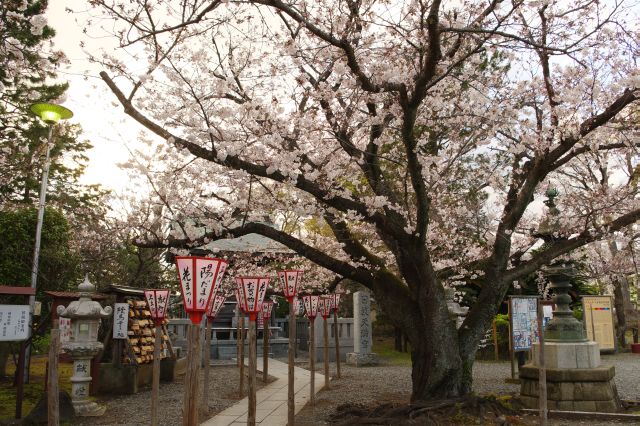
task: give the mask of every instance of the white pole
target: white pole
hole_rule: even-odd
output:
[[[47,143],[46,155],[42,177],[39,198],[37,224],[32,268],[31,279],[31,288],[35,290],[36,288],[38,271],[41,240],[41,236],[43,224],[48,178],[51,160],[50,155],[53,133],[54,124],[49,124],[49,129]],[[25,349],[25,354],[24,373],[25,383],[29,383],[30,355],[31,344],[28,344]],[[30,313],[30,325],[28,329],[29,338],[31,335],[31,328],[33,324],[33,318],[35,299],[35,293],[29,297]]]

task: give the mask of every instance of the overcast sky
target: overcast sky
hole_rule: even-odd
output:
[[[88,7],[85,0],[50,1],[47,11],[48,24],[56,30],[55,44],[57,49],[63,51],[71,63],[61,69],[60,77],[67,80],[70,85],[64,105],[74,112],[73,122],[81,125],[83,129],[83,137],[91,142],[95,147],[89,152],[89,163],[86,174],[83,178],[84,183],[98,183],[119,193],[127,184],[126,174],[117,167],[117,163],[126,161],[129,155],[126,147],[135,145],[141,127],[125,115],[121,106],[116,104],[115,98],[99,77],[100,66],[89,62],[86,54],[80,46],[81,41],[85,42],[85,50],[96,54],[101,49],[113,49],[114,41],[106,38],[92,39],[83,34],[84,23],[88,17],[86,11]],[[67,13],[66,8],[73,9],[76,13]]]

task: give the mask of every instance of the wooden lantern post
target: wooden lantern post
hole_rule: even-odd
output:
[[[182,426],[197,426],[200,399],[198,395],[199,387],[198,383],[200,358],[200,324],[212,297],[214,296],[219,287],[227,267],[227,262],[221,259],[200,257],[181,257],[177,256],[176,262],[185,310],[189,316],[191,321],[189,328],[188,339],[187,368],[185,376],[182,415]]]
[[[309,358],[310,380],[310,404],[315,406],[315,361],[316,357],[315,348],[315,341],[314,322],[318,312],[319,296],[304,296],[303,299],[305,307],[305,312],[310,324],[310,341]]]
[[[216,317],[223,306],[226,299],[224,295],[215,294],[211,299],[206,312],[207,317],[207,321],[205,339],[205,360],[204,383],[204,388],[202,404],[205,413],[209,412],[206,406],[204,395],[208,392],[209,386],[209,376],[211,352],[211,327]]]
[[[244,308],[244,312],[249,315],[249,388],[248,403],[247,426],[255,426],[256,422],[256,386],[257,364],[257,340],[256,342],[257,314],[260,312],[269,281],[269,277],[236,277],[239,297],[241,301],[240,305]]]
[[[336,292],[331,295],[332,298],[331,309],[333,313],[334,325],[334,333],[336,356],[336,377],[341,379],[341,356],[340,351],[339,334],[338,313],[340,299],[342,295],[342,292]]]
[[[165,290],[153,289],[144,291],[145,298],[155,325],[155,339],[153,360],[152,379],[151,410],[151,425],[156,426],[159,424],[158,411],[159,387],[160,379],[160,351],[162,343],[162,324],[166,316],[167,309],[170,296],[170,290]]]
[[[245,337],[244,326],[245,314],[244,316],[245,309],[242,303],[243,303],[238,291],[239,280],[236,277],[236,287],[234,290],[237,304],[236,309],[238,316],[237,327],[237,356],[239,372],[239,383],[238,394],[241,399],[244,394],[244,353]]]
[[[288,352],[288,426],[294,426],[295,416],[295,402],[294,379],[294,369],[296,346],[295,348],[296,338],[296,318],[295,305],[294,301],[303,272],[302,270],[286,270],[278,272],[282,291],[289,304]]]
[[[269,337],[270,331],[269,324],[271,315],[273,308],[274,302],[270,300],[268,301],[263,301],[262,306],[261,314],[263,319],[263,382],[267,384],[268,378],[268,370],[269,348]]]
[[[331,313],[331,309],[333,297],[329,295],[320,297],[319,302],[319,312],[323,319],[323,355],[324,367],[325,385],[325,389],[329,389],[329,381],[330,377],[329,372],[329,352],[328,323],[328,319]]]
[[[59,320],[53,320],[48,358],[47,385],[48,405],[47,416],[48,420],[47,424],[53,426],[59,426],[59,388],[58,383],[59,379],[58,374],[58,360],[60,348],[60,339]]]

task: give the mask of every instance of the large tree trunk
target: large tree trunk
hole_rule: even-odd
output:
[[[626,310],[632,308],[630,297],[629,287],[627,278],[624,276],[614,276],[612,279],[614,290],[614,303],[617,323],[616,332],[616,336],[619,348],[626,348],[626,342],[625,335],[628,328],[627,325]]]
[[[457,350],[457,345],[452,343],[447,337],[449,333],[423,333],[422,344],[418,345],[412,342],[411,356],[412,360],[412,389],[411,402],[464,396],[471,392],[471,382],[465,379],[465,371]],[[429,334],[437,340],[430,340],[427,336]]]

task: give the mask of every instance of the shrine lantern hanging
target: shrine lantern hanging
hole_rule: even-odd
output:
[[[256,321],[257,315],[260,311],[262,307],[262,303],[266,294],[269,279],[268,277],[247,276],[243,277],[237,277],[236,281],[241,308],[249,315],[249,321]]]
[[[215,294],[211,299],[208,308],[206,312],[207,317],[209,321],[213,321],[220,311],[223,306],[226,299],[224,295]]]
[[[145,298],[155,325],[160,326],[165,318],[167,313],[168,304],[170,296],[170,290],[153,289],[144,290]]]
[[[282,290],[285,297],[289,303],[293,303],[293,298],[296,296],[303,272],[302,270],[286,270],[282,271],[279,271],[278,274],[280,281]]]
[[[297,316],[303,316],[305,312],[305,308],[303,300],[299,298],[295,298],[294,301],[294,314]]]
[[[222,280],[228,264],[225,260],[214,258],[186,256],[184,257],[176,257],[176,266],[178,271],[185,310],[193,324],[199,324],[206,311],[211,299],[215,294]]]
[[[329,296],[333,299],[331,309],[334,314],[338,311],[339,307],[340,300],[342,296],[345,293],[341,292],[336,292],[332,294]]]
[[[263,301],[262,303],[262,307],[261,311],[262,313],[262,317],[266,322],[271,316],[274,304],[275,303],[271,300],[267,300],[269,301]]]
[[[318,302],[318,309],[319,313],[323,318],[325,321],[330,316],[331,312],[333,298],[331,296],[327,295],[328,296],[320,296]]]
[[[312,321],[315,319],[318,313],[319,296],[310,295],[308,296],[303,296],[303,298],[305,309],[306,316]]]

